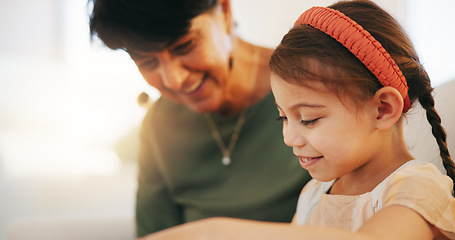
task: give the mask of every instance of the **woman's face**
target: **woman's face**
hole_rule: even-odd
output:
[[[292,84],[273,76],[271,85],[281,119],[283,119],[283,135],[285,144],[292,147],[294,153],[299,159],[301,166],[309,171],[313,178],[323,181],[329,181],[350,173],[354,172],[372,158],[375,147],[374,129],[375,115],[354,107],[347,107],[348,100],[342,102],[337,96],[329,92],[319,83],[314,84],[318,91],[294,84]]]
[[[229,59],[232,48],[230,34],[230,15],[228,18],[225,11],[221,6],[217,6],[213,11],[209,11],[193,19],[189,33],[161,52],[129,52],[130,56],[135,62],[142,75],[149,84],[159,90],[163,97],[174,100],[187,106],[197,112],[217,111],[225,100],[227,86],[229,75]]]

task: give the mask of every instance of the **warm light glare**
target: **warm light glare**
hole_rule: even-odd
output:
[[[109,50],[97,41],[90,43],[86,1],[60,1],[56,7],[61,10],[58,14],[37,19],[46,23],[46,18],[51,24],[59,23],[56,37],[49,36],[50,41],[42,41],[55,48],[50,55],[39,55],[43,51],[38,48],[36,54],[0,54],[0,144],[0,170],[9,176],[53,176],[107,174],[116,172],[123,162],[115,148],[116,144],[138,127],[145,112],[136,102],[137,96],[144,90],[155,100],[160,94],[145,83],[128,55],[122,51]],[[452,32],[443,30],[445,25],[437,22],[455,23],[455,19],[448,11],[453,1],[445,0],[438,4],[417,1],[403,6],[413,7],[406,11],[406,17],[399,17],[413,38],[432,79],[434,85],[454,79],[454,69],[449,66],[455,50],[450,42]],[[268,4],[261,4],[259,10],[268,14],[276,31],[257,27],[257,21],[266,21],[258,15],[251,19],[251,14],[244,14],[250,3],[236,0],[232,2],[239,25],[236,30],[240,36],[251,41],[271,46],[279,42],[281,36],[290,27],[293,17],[310,5],[326,5],[335,1],[291,1],[284,5],[278,1],[268,0]],[[442,14],[428,14],[436,17],[429,19],[420,17],[424,11]],[[267,37],[266,33],[250,32],[262,30],[279,35]],[[275,14],[277,9],[287,12],[286,17]],[[31,44],[23,44],[15,48],[20,49]],[[378,1],[379,5],[388,5],[384,2]],[[393,8],[396,14],[401,8]],[[51,16],[63,18],[57,21]],[[46,29],[51,30],[52,26],[47,25]],[[19,21],[9,21],[21,25]],[[260,41],[269,40],[268,44]]]

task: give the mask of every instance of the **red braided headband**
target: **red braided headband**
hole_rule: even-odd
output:
[[[367,31],[361,26],[351,19],[342,13],[333,9],[321,7],[312,7],[303,13],[297,20],[294,25],[309,25],[320,30],[333,38],[342,44],[360,60],[378,79],[383,86],[390,86],[396,88],[400,93],[404,100],[403,113],[407,112],[411,106],[411,103],[408,94],[408,88],[406,80],[401,71],[394,61],[379,42]]]

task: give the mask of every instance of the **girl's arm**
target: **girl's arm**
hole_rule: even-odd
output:
[[[328,228],[312,226],[298,226],[285,223],[275,223],[229,218],[212,218],[188,223],[161,231],[137,240],[177,240],[181,239],[192,240],[210,240],[255,239],[268,240],[285,239],[290,240],[294,239],[305,240],[335,239],[340,240],[377,240],[381,239],[392,240],[431,240],[438,231],[433,231],[433,227],[424,220],[419,214],[408,208],[401,206],[395,205],[386,207],[377,213],[360,228],[357,232],[353,232],[335,228]]]

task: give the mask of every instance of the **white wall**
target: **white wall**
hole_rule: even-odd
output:
[[[9,54],[14,55],[56,56],[60,54],[61,42],[61,34],[59,30],[61,21],[58,9],[60,0],[42,0],[38,1],[26,0],[0,0],[0,30],[1,34],[0,41],[0,51],[1,55]]]
[[[433,84],[438,85],[451,80],[455,80],[455,46],[454,42],[455,36],[455,31],[451,30],[455,27],[455,15],[453,11],[455,8],[455,1],[451,0],[436,0],[432,1],[426,0],[422,0],[414,1],[408,0],[407,5],[407,28],[410,34],[425,67],[431,78]]]
[[[283,36],[292,26],[295,20],[307,9],[313,6],[327,6],[338,1],[334,0],[260,0],[231,0],[233,4],[233,13],[235,18],[238,19],[238,26],[237,33],[245,39],[259,44],[264,46],[275,47],[279,42]],[[375,2],[388,11],[400,21],[404,22],[407,13],[405,7],[406,0],[377,0]]]

